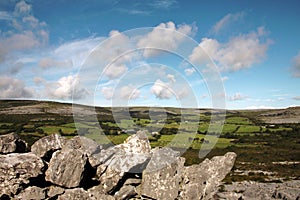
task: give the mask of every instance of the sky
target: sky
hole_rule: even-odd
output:
[[[0,99],[30,99],[59,101],[101,106],[165,106],[211,108],[242,109],[283,108],[300,105],[300,2],[296,0],[251,1],[217,0],[204,1],[180,0],[100,0],[58,0],[54,1],[34,0],[1,0],[0,5]]]

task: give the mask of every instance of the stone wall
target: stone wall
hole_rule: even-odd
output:
[[[61,200],[78,199],[104,200],[143,199],[164,199],[168,200],[177,199],[211,199],[216,193],[219,185],[232,168],[236,158],[236,154],[231,152],[227,153],[223,156],[217,156],[211,159],[207,159],[198,165],[184,167],[185,158],[179,157],[179,153],[169,148],[157,148],[151,149],[147,136],[144,132],[140,131],[131,136],[122,144],[105,149],[89,138],[78,136],[68,140],[56,134],[50,135],[40,139],[33,144],[30,152],[26,152],[26,143],[18,138],[16,134],[0,135],[0,199],[57,199]]]

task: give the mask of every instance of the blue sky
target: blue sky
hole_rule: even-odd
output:
[[[279,108],[300,105],[300,1],[225,1],[189,1],[163,0],[159,1],[117,0],[88,1],[70,0],[45,1],[41,0],[5,0],[0,2],[0,99],[40,99],[108,106],[113,105],[175,106],[190,107],[223,107],[231,109]]]

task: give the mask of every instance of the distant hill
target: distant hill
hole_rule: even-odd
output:
[[[90,115],[95,114],[95,112],[99,115],[111,115],[112,111],[121,115],[129,110],[131,116],[137,117],[141,117],[149,115],[161,115],[165,114],[174,116],[179,115],[182,113],[194,115],[201,114],[224,113],[232,115],[244,116],[248,117],[270,124],[299,123],[300,123],[300,107],[292,107],[284,109],[270,109],[248,110],[226,110],[226,111],[214,109],[184,108],[177,108],[169,107],[163,108],[157,107],[153,108],[145,107],[114,107],[113,109],[110,107],[95,107],[83,105],[73,105],[70,103],[64,103],[49,101],[25,100],[0,100],[0,115],[21,115],[28,114],[33,115],[54,114],[69,117],[73,115],[73,109],[76,109],[76,113],[81,113],[86,115]]]

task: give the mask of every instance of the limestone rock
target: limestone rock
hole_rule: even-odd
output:
[[[57,186],[51,186],[48,188],[47,195],[49,198],[52,198],[59,195],[64,193],[65,191],[65,189]]]
[[[54,134],[47,136],[40,139],[34,143],[31,147],[31,152],[42,158],[46,156],[47,158],[47,156],[51,158],[51,154],[57,150],[60,150],[66,141],[66,139],[61,136],[57,134]]]
[[[27,200],[27,199],[42,200],[46,198],[46,193],[45,189],[34,186],[27,188],[15,197],[14,199],[18,199],[22,200],[26,199]]]
[[[231,184],[226,184],[222,186],[223,188],[222,192],[217,192],[214,199],[233,199],[254,200],[259,199],[263,200],[282,199],[289,199],[294,200],[298,198],[299,200],[300,190],[299,186],[300,184],[300,180],[293,180],[280,183],[260,183],[251,181],[235,182]]]
[[[94,186],[96,187],[93,187],[89,189],[88,188],[88,193],[89,193],[91,197],[93,197],[97,200],[115,200],[115,198],[113,196],[104,194],[102,190],[100,188],[100,191],[98,186]]]
[[[135,187],[130,185],[126,185],[124,186],[117,192],[116,193],[114,196],[116,199],[117,200],[123,200],[128,199],[136,195],[137,194],[135,190]]]
[[[166,199],[170,200],[174,199],[178,196],[179,184],[181,179],[181,175],[185,159],[177,156],[179,153],[172,150],[173,149],[165,148],[159,149],[157,148],[153,150],[153,155],[151,159],[143,173],[141,188],[141,195],[155,199]]]
[[[100,183],[99,188],[105,193],[109,193],[113,191],[117,186],[118,182],[123,178],[124,174],[128,172],[133,173],[141,173],[145,167],[145,165],[151,156],[151,147],[146,134],[142,131],[138,131],[136,134],[131,136],[122,144],[112,147],[107,150],[102,150],[99,155],[103,159],[100,161],[104,163],[97,167],[97,176]]]
[[[95,200],[95,198],[90,196],[88,192],[81,188],[76,188],[72,189],[67,189],[64,194],[60,195],[57,200]]]
[[[232,152],[228,152],[223,156],[215,156],[210,160],[206,159],[198,165],[194,165],[184,168],[183,174],[183,178],[181,186],[180,191],[179,199],[207,199],[211,198],[213,194],[217,189],[220,183],[230,171],[234,164],[236,158],[236,154]]]
[[[15,152],[20,153],[24,153],[25,152],[27,147],[27,143],[19,138],[17,134],[13,133],[9,133],[11,134],[1,135],[0,138],[0,154],[14,153]]]
[[[103,148],[103,147],[93,140],[92,139],[81,136],[76,136],[69,140],[68,140],[63,148],[67,148],[76,149],[82,152],[88,156],[89,163],[90,163],[92,167],[95,167],[101,164],[101,159],[98,159],[95,155],[100,153]]]
[[[44,165],[43,161],[33,153],[13,153],[6,155],[0,155],[0,187],[1,195],[7,194],[8,195],[17,193],[17,191],[21,189],[21,185],[29,183],[29,179],[39,176],[42,172]]]
[[[111,193],[117,186],[117,185],[124,175],[125,173],[121,171],[119,171],[113,170],[115,169],[109,166],[101,165],[97,168],[97,173],[98,179],[100,182],[101,183],[97,186],[98,190],[105,194]]]
[[[60,151],[56,151],[53,155],[49,163],[49,166],[46,172],[46,181],[48,181],[57,185],[65,187],[70,188],[78,187],[80,185],[81,181],[83,178],[85,167],[87,160],[87,156],[80,151],[79,150],[66,148]]]

